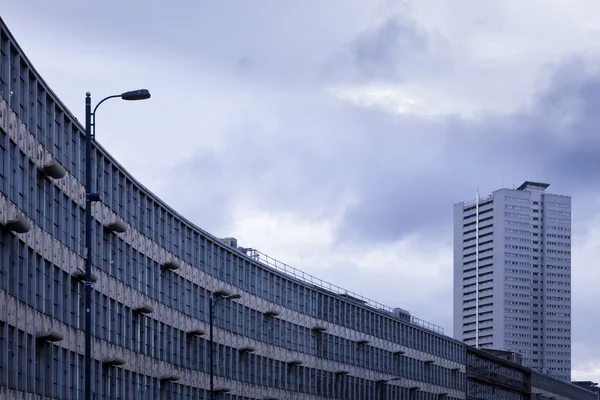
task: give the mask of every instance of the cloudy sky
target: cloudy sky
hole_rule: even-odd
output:
[[[152,91],[152,100],[135,103],[108,102],[98,113],[97,138],[142,183],[199,226],[219,236],[236,236],[242,246],[252,247],[300,269],[391,306],[400,306],[452,333],[452,204],[493,190],[535,180],[551,183],[551,192],[573,196],[573,379],[600,380],[599,310],[600,206],[600,6],[595,0],[450,0],[244,1],[209,1],[105,0],[101,2],[2,0],[1,16],[41,75],[81,122],[84,118],[84,93],[89,90],[95,99],[144,86]]]

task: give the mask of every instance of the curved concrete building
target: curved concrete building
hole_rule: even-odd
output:
[[[92,387],[95,399],[209,399],[209,303],[214,294],[239,294],[240,298],[221,301],[215,308],[215,390],[219,399],[463,399],[465,395],[465,346],[400,309],[389,308],[320,281],[274,261],[256,251],[240,249],[234,241],[218,239],[188,221],[140,184],[101,146],[93,144],[94,183],[102,200],[93,204],[93,344]],[[82,398],[84,386],[84,206],[84,129],[39,76],[2,21],[0,27],[0,346],[0,398]]]

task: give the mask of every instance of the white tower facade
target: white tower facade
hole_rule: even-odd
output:
[[[570,381],[571,359],[571,197],[546,193],[549,184],[527,181],[516,189],[500,189],[487,196],[468,203],[459,203],[454,206],[454,337],[479,348],[489,348],[514,351],[521,354],[525,365]]]

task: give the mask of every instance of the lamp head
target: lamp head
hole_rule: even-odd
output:
[[[140,90],[135,90],[122,93],[121,95],[121,99],[131,101],[133,101],[149,99],[151,96],[150,92],[146,89],[138,89]]]
[[[230,300],[237,299],[241,298],[241,295],[239,294],[231,294],[233,295],[226,296],[226,299]]]

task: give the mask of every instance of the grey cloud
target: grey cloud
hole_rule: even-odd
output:
[[[552,120],[556,111],[552,98],[562,99],[571,96],[583,111],[600,107],[595,91],[600,79],[595,75],[573,86],[558,80],[562,95],[555,93],[553,85],[541,95],[531,111],[514,115],[484,116],[476,120],[466,120],[456,117],[429,120],[321,101],[311,97],[292,97],[277,109],[275,127],[267,127],[260,121],[240,119],[227,134],[226,150],[208,163],[205,157],[190,161],[198,173],[180,185],[207,187],[206,196],[231,196],[267,209],[291,210],[306,219],[330,216],[341,207],[340,199],[345,195],[353,195],[360,201],[348,210],[339,231],[340,237],[347,241],[395,241],[412,232],[450,230],[452,202],[472,199],[478,186],[484,194],[504,184],[509,186],[531,178],[550,182],[554,190],[571,194],[587,190],[581,177],[593,175],[600,143],[589,134],[595,114],[578,113],[578,119],[565,128],[557,127]],[[221,167],[219,179],[210,173],[211,162]],[[228,224],[226,217],[219,224]]]
[[[424,123],[414,131],[421,135],[432,129],[440,137],[448,137],[443,151],[425,174],[412,174],[409,166],[400,165],[383,179],[378,179],[378,168],[368,168],[363,187],[364,201],[349,211],[342,230],[354,232],[364,240],[395,240],[410,232],[437,229],[441,226],[448,226],[451,220],[451,200],[468,200],[473,197],[476,187],[481,184],[484,193],[500,186],[500,177],[505,176],[520,180],[539,178],[550,183],[562,193],[576,195],[589,191],[591,182],[598,182],[600,141],[597,134],[600,118],[595,110],[600,109],[600,75],[582,76],[564,81],[564,77],[580,70],[575,64],[569,62],[559,69],[550,87],[539,95],[538,101],[530,112],[513,115],[484,117],[477,121],[462,121],[453,125],[442,119],[433,126]],[[565,103],[571,104],[567,124],[561,125],[555,122],[565,118]],[[427,146],[418,146],[414,151],[427,152]],[[488,182],[495,177],[497,182]]]
[[[339,13],[339,4],[325,3],[314,0],[296,3],[292,6],[275,2],[260,8],[250,4],[228,1],[214,3],[174,0],[166,7],[156,0],[147,0],[141,8],[139,3],[110,0],[99,3],[82,3],[71,0],[63,2],[63,8],[49,3],[41,3],[33,11],[22,5],[7,5],[6,13],[17,15],[26,12],[29,20],[35,19],[39,30],[51,29],[56,37],[62,36],[84,48],[81,53],[93,52],[118,57],[120,52],[152,54],[155,59],[168,59],[188,65],[193,69],[212,70],[215,74],[245,71],[244,77],[251,76],[253,86],[262,83],[299,87],[318,79],[314,68],[329,57],[331,48],[335,48],[355,33],[352,21],[366,19],[367,11],[378,6],[376,2],[347,1],[344,8],[345,23],[332,23]],[[253,74],[248,74],[248,69],[240,70],[240,60],[251,60]],[[24,40],[26,35],[20,33],[15,25],[15,32]],[[83,14],[94,18],[80,18]],[[88,40],[95,45],[90,49]]]
[[[439,67],[448,67],[448,63],[441,65],[448,56],[446,49],[447,43],[433,32],[429,32],[418,26],[414,20],[410,19],[404,8],[401,13],[392,14],[380,24],[357,35],[342,47],[325,65],[323,75],[329,80],[336,82],[403,82]]]
[[[366,33],[357,39],[352,48],[353,61],[360,74],[369,78],[388,80],[395,80],[399,78],[398,66],[408,59],[414,58],[427,49],[427,39],[424,33],[417,30],[414,25],[395,17],[388,20],[381,26],[374,31]]]

